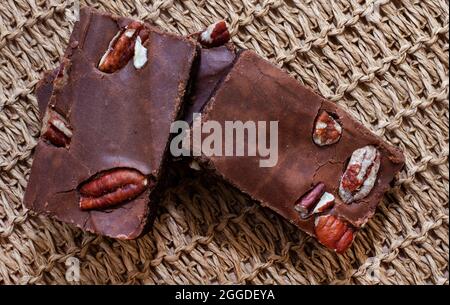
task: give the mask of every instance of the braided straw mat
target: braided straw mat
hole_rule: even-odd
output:
[[[181,34],[192,33],[219,19],[226,18],[230,25],[234,41],[239,47],[252,49],[281,67],[304,84],[342,106],[374,132],[404,150],[407,164],[383,200],[375,216],[357,236],[351,249],[341,256],[329,251],[281,218],[219,182],[187,177],[165,195],[152,231],[136,241],[120,241],[84,233],[65,224],[35,215],[23,207],[22,202],[40,126],[34,90],[42,72],[55,67],[66,46],[74,23],[73,10],[78,4],[71,0],[3,0],[0,9],[0,283],[72,283],[66,278],[67,258],[78,258],[80,265],[80,283],[118,283],[179,284],[183,283],[332,284],[448,284],[449,239],[448,235],[449,149],[449,81],[448,77],[449,51],[449,10],[447,0],[315,0],[183,1],[165,0],[81,1],[81,5],[91,5],[101,10],[142,19]]]

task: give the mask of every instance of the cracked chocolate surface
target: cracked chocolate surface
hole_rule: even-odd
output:
[[[145,191],[133,200],[105,210],[82,211],[79,207],[79,194],[76,188],[98,172],[120,167],[133,168],[148,176],[160,178],[161,168],[170,134],[170,124],[177,116],[197,47],[193,41],[149,27],[150,35],[144,45],[148,50],[149,60],[142,69],[136,70],[131,60],[125,67],[111,74],[103,73],[96,68],[113,35],[132,20],[104,14],[85,7],[81,12],[81,19],[76,24],[63,62],[69,63],[65,68],[66,77],[55,83],[51,97],[51,80],[54,74],[49,74],[44,81],[42,94],[38,93],[39,105],[43,105],[50,99],[48,107],[58,112],[69,122],[73,133],[69,147],[56,147],[40,139],[35,151],[34,160],[24,200],[26,206],[35,211],[75,225],[85,230],[113,237],[130,239],[141,235],[149,220],[150,206],[150,190]]]
[[[404,162],[402,153],[376,136],[336,105],[319,96],[299,83],[281,70],[251,51],[242,51],[230,72],[204,109],[203,122],[214,119],[223,125],[225,121],[279,121],[278,163],[273,167],[259,167],[260,157],[234,157],[214,156],[197,158],[208,168],[212,168],[213,172],[256,200],[275,211],[307,233],[314,235],[314,217],[303,219],[294,208],[296,201],[318,183],[323,182],[326,186],[326,191],[334,195],[337,201],[329,213],[346,220],[356,227],[363,225],[372,215],[394,176],[401,168]],[[376,184],[368,196],[356,202],[346,204],[339,200],[338,187],[345,166],[353,151],[369,144],[377,147],[381,154],[381,165]],[[323,110],[335,114],[339,117],[343,131],[339,142],[332,145],[321,147],[313,142],[311,131],[318,113]]]

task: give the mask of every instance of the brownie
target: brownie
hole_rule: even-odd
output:
[[[203,111],[202,122],[217,121],[223,128],[226,121],[266,121],[268,130],[270,121],[278,122],[278,158],[273,166],[261,167],[261,160],[268,159],[258,154],[254,156],[201,156],[195,158],[202,167],[216,176],[220,177],[264,206],[270,208],[307,233],[318,238],[321,243],[339,252],[344,252],[352,242],[356,231],[373,215],[378,204],[397,172],[402,168],[404,161],[402,153],[396,148],[388,144],[355,120],[341,108],[304,87],[289,75],[251,51],[244,51],[239,54],[234,65]],[[258,153],[256,141],[251,141],[246,137],[245,147],[254,147]],[[221,140],[225,144],[225,135]],[[234,142],[236,152],[236,138]]]
[[[84,230],[116,238],[130,239],[138,237],[145,232],[151,222],[157,200],[165,182],[164,164],[167,158],[171,124],[178,116],[194,58],[196,54],[196,42],[129,19],[105,14],[89,8],[83,8],[80,13],[80,21],[76,23],[66,52],[54,82],[53,92],[46,110],[40,139],[35,151],[33,164],[24,200],[25,206],[35,211],[74,225]],[[50,76],[37,98],[44,104],[51,89]],[[142,56],[142,47],[147,49],[146,56]]]

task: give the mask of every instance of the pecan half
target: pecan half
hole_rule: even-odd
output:
[[[296,204],[294,208],[298,211],[305,215],[316,205],[325,191],[325,184],[321,182],[316,185],[308,192],[299,199]]]
[[[79,207],[83,210],[98,209],[107,208],[135,198],[141,194],[148,186],[148,179],[143,174],[136,170],[120,168],[104,172],[83,184],[79,189],[80,197]]]
[[[313,140],[317,145],[322,146],[330,145],[338,142],[341,136],[342,132],[342,128],[340,124],[326,111],[322,111],[316,119],[313,134]]]
[[[71,138],[72,136],[72,132],[70,127],[68,123],[63,116],[51,109],[49,109],[46,114],[44,119],[45,125],[44,123],[43,129],[41,133],[42,134],[42,138],[46,140],[52,144],[58,147],[67,147],[70,143]]]
[[[201,32],[198,38],[199,41],[203,46],[208,48],[221,46],[228,42],[230,38],[230,34],[228,30],[226,22],[222,20],[208,26],[205,30]]]
[[[333,215],[324,215],[318,217],[315,222],[315,233],[319,242],[325,246],[334,250],[338,253],[343,253],[351,244],[354,238],[354,229],[346,222]]]
[[[294,208],[301,213],[301,216],[305,218],[312,214],[322,213],[330,208],[334,205],[335,199],[334,195],[325,191],[325,183],[320,182],[311,190],[301,197],[297,202]]]
[[[314,208],[313,212],[311,213],[315,214],[322,213],[329,209],[334,205],[335,199],[334,195],[330,193],[326,192],[323,192],[325,193],[321,196],[319,201]]]
[[[345,171],[341,179],[339,189],[339,194],[345,203],[350,203],[354,201],[359,200],[367,196],[374,186],[377,179],[377,175],[380,165],[380,153],[374,146],[369,145],[354,151],[352,155]]]
[[[136,46],[136,41],[139,39],[138,43],[139,57],[138,63],[139,69],[144,65],[147,59],[146,50],[142,45],[147,39],[149,34],[143,23],[135,21],[133,21],[115,35],[111,41],[107,50],[100,60],[98,67],[102,72],[108,73],[112,73],[124,67],[135,54]],[[143,49],[145,49],[145,56],[143,56]]]

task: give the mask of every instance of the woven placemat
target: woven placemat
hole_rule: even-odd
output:
[[[77,259],[80,264],[80,283],[256,283],[305,284],[314,283],[402,284],[423,283],[448,284],[449,239],[448,235],[449,149],[449,82],[448,73],[449,55],[449,2],[444,0],[337,0],[194,1],[150,0],[99,1],[85,0],[80,3],[106,11],[139,18],[181,34],[192,33],[221,18],[226,18],[231,26],[234,41],[239,47],[252,49],[284,69],[304,84],[342,106],[374,132],[403,150],[406,158],[406,166],[381,204],[375,216],[357,237],[351,249],[342,257],[325,249],[281,218],[251,202],[221,183],[194,178],[186,178],[166,193],[153,228],[149,234],[136,241],[119,241],[84,233],[67,225],[35,215],[23,207],[22,202],[40,126],[34,90],[42,72],[55,67],[66,46],[73,25],[72,10],[75,4],[73,0],[14,0],[0,4],[0,283],[73,283],[66,277],[67,263]]]

